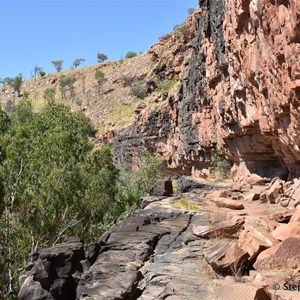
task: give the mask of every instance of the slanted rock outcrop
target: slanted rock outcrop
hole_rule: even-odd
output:
[[[19,299],[39,300],[44,299],[100,299],[104,300],[117,299],[164,299],[171,296],[181,300],[213,299],[213,291],[207,283],[206,272],[200,265],[205,247],[210,246],[210,241],[200,240],[192,233],[192,227],[208,224],[208,220],[206,216],[196,213],[186,213],[182,211],[171,209],[172,198],[165,198],[170,202],[167,208],[159,201],[155,201],[153,207],[137,211],[125,220],[112,227],[112,229],[105,233],[99,241],[88,248],[87,260],[85,259],[81,242],[72,240],[66,243],[60,244],[48,249],[40,250],[30,256],[30,260],[26,273],[22,276]],[[72,290],[68,290],[61,282],[72,281]],[[198,201],[202,200],[201,192],[197,196]]]

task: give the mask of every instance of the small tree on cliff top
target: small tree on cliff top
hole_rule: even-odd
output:
[[[62,70],[63,60],[54,60],[56,61],[52,61],[52,63],[54,66],[57,72],[60,72]]]

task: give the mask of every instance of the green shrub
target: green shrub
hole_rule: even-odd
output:
[[[44,90],[43,96],[44,100],[46,100],[48,102],[54,102],[55,98],[56,91],[55,88],[48,88]]]
[[[168,92],[176,85],[177,81],[175,80],[166,80],[162,82],[161,82],[158,87],[158,91],[164,93],[164,92]]]
[[[3,108],[6,113],[10,115],[11,114],[15,111],[16,107],[15,102],[13,100],[9,99],[4,106],[4,108]]]
[[[40,77],[42,77],[43,78],[46,74],[46,72],[42,71],[39,72]]]
[[[135,181],[138,188],[139,189],[148,193],[149,193],[156,181],[162,177],[161,166],[163,162],[163,158],[159,157],[152,156],[149,152],[146,151],[144,155],[144,163],[140,168],[135,174]]]
[[[80,99],[76,99],[75,102],[76,105],[81,106],[82,104],[82,100]]]
[[[212,172],[215,174],[220,174],[224,176],[226,175],[229,170],[230,166],[229,162],[224,158],[224,150],[221,148],[217,146],[217,147],[213,149],[212,154],[211,160]]]
[[[131,88],[132,86],[137,79],[134,76],[122,75],[121,78],[122,83],[124,87],[130,86]]]
[[[137,53],[132,51],[130,51],[125,55],[125,59],[129,59],[137,56]]]
[[[130,90],[130,93],[138,98],[143,99],[147,96],[147,92],[146,89],[145,84],[144,82],[139,80],[140,81],[136,81],[132,86]]]

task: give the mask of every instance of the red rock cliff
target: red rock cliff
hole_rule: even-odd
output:
[[[300,0],[275,0],[223,0],[201,1],[200,11],[189,19],[189,27],[193,32],[193,41],[189,44],[184,44],[182,54],[190,53],[189,58],[182,66],[179,91],[176,95],[167,97],[158,110],[147,108],[137,111],[136,123],[119,133],[113,143],[115,153],[120,163],[137,162],[144,147],[157,154],[163,155],[166,159],[166,166],[174,172],[182,171],[186,173],[206,167],[212,148],[218,144],[226,149],[228,159],[235,164],[245,163],[250,172],[269,177],[280,176],[285,179],[300,176],[300,35]]]

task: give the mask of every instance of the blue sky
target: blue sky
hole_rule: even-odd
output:
[[[63,70],[69,69],[75,58],[85,58],[85,65],[94,65],[97,61],[96,56],[98,52],[105,53],[111,60],[120,59],[129,51],[145,51],[163,35],[172,31],[175,24],[182,23],[186,18],[188,8],[196,8],[199,0],[81,0],[37,0],[33,1],[21,0],[0,0],[0,9],[1,13],[0,24],[2,39],[0,50],[0,78],[17,76],[20,72],[24,74],[25,78],[29,78],[34,66],[39,66],[47,73],[55,71],[51,61],[56,60],[64,60]]]

